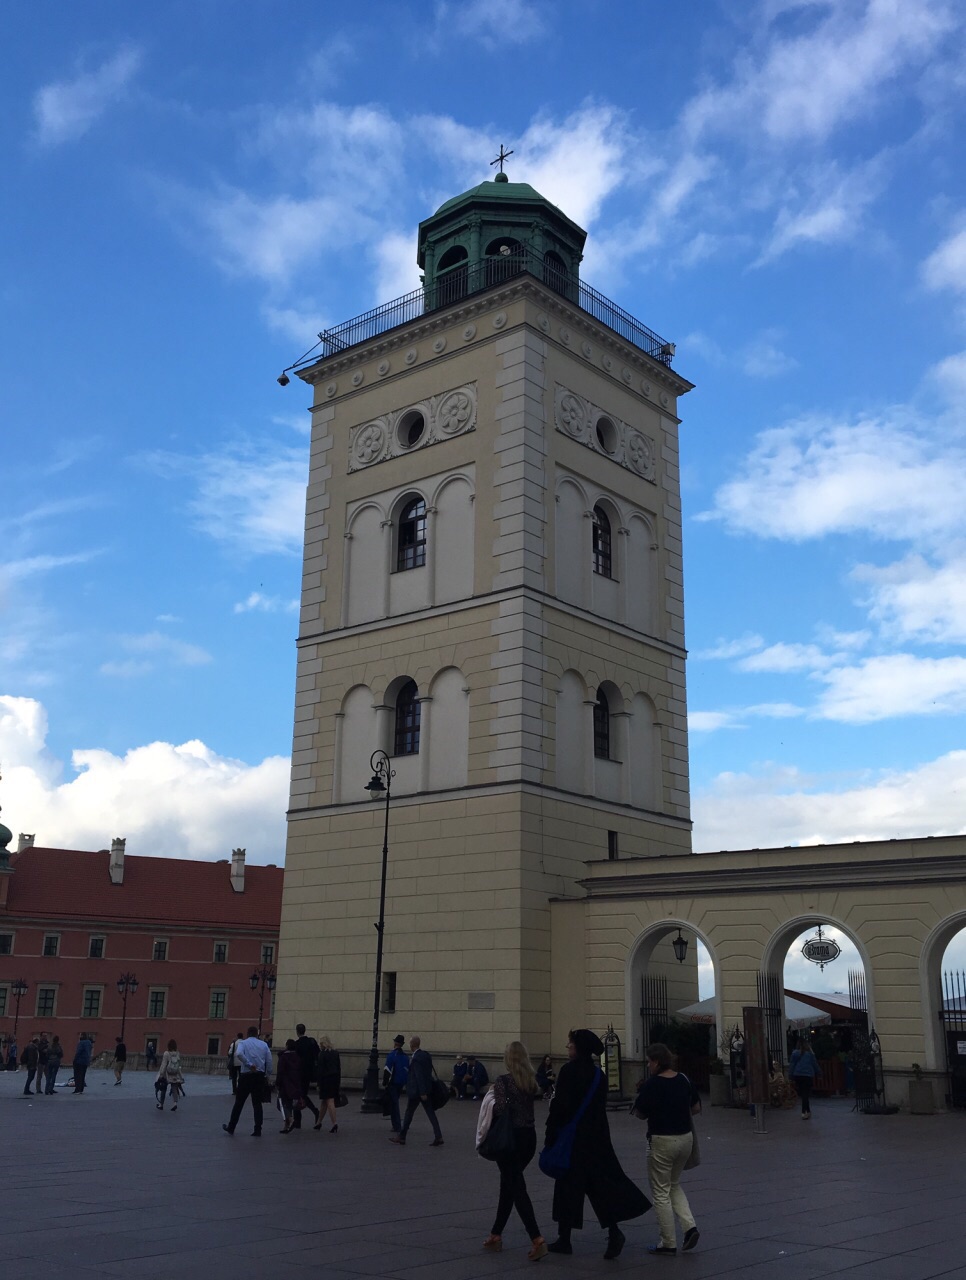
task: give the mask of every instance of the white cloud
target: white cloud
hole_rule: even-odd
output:
[[[496,50],[507,45],[527,43],[545,30],[545,15],[532,0],[456,0],[437,0],[435,8],[436,26],[433,39],[442,42],[444,38],[455,47],[461,37],[477,38],[487,49]]]
[[[626,119],[614,106],[588,103],[560,122],[546,116],[531,123],[516,145],[525,160],[525,180],[582,227],[589,227],[597,217],[604,200],[624,182],[631,145]],[[574,163],[575,154],[582,158],[579,164]]]
[[[845,723],[862,724],[900,716],[942,714],[960,714],[966,710],[966,657],[924,658],[902,653],[871,657],[854,666],[841,667],[819,674],[826,686],[817,703],[815,713],[818,717]]]
[[[297,612],[299,607],[299,600],[283,600],[278,597],[264,595],[254,590],[245,600],[234,605],[233,612],[237,614],[248,612],[266,612],[270,613],[283,612]]]
[[[283,447],[274,442],[264,448],[243,442],[220,454],[206,454],[198,457],[158,453],[146,456],[145,463],[166,476],[190,476],[198,491],[189,504],[198,526],[216,540],[237,546],[248,554],[296,554],[301,551],[304,527],[308,458],[305,448]]]
[[[738,477],[718,489],[712,510],[697,515],[698,520],[722,520],[732,531],[797,541],[838,533],[864,531],[885,539],[926,539],[949,536],[966,529],[966,507],[962,500],[962,477],[966,463],[966,449],[937,438],[935,429],[901,408],[879,418],[868,416],[854,422],[818,417],[805,418],[760,434]]]
[[[940,388],[944,397],[950,404],[961,407],[966,407],[966,350],[946,357],[931,368],[928,375]]]
[[[34,98],[34,109],[37,139],[42,146],[55,146],[82,137],[110,105],[120,100],[141,65],[142,55],[138,49],[129,46],[124,48],[94,71],[80,73],[74,79],[51,83],[41,88]]]
[[[933,290],[949,289],[966,294],[966,226],[941,243],[925,261],[922,268],[923,280],[927,287]]]
[[[737,664],[739,670],[758,673],[786,673],[822,670],[834,664],[837,659],[813,644],[789,643],[779,642],[769,646],[757,653],[743,657]]]
[[[748,344],[742,351],[740,355],[742,369],[747,376],[764,379],[781,376],[798,367],[798,361],[781,350],[778,344],[780,334],[775,330],[766,330]]]
[[[193,666],[204,665],[212,661],[210,654],[200,647],[157,632],[136,635],[122,635],[117,638],[121,649],[126,653],[135,656],[119,661],[108,661],[100,666],[101,674],[123,678],[137,677],[155,670],[158,664],[181,666]]]
[[[282,307],[266,304],[263,308],[263,314],[270,328],[284,335],[300,345],[313,340],[313,336],[328,327],[328,321],[324,318],[321,308],[306,300],[299,306]]]
[[[881,157],[843,174],[838,165],[830,165],[808,179],[809,191],[803,196],[794,191],[777,214],[772,232],[755,265],[759,266],[774,260],[795,246],[808,243],[833,244],[851,240],[861,228],[865,209],[881,194],[885,179],[885,164]]]
[[[873,618],[882,624],[886,632],[905,640],[911,639],[937,643],[966,643],[966,552],[954,555],[939,565],[930,564],[923,556],[914,554],[883,568],[867,565],[857,566],[852,575],[854,580],[868,585],[870,590],[866,603]]]
[[[776,146],[823,141],[847,122],[872,116],[902,70],[924,66],[955,22],[948,5],[930,0],[868,0],[866,4],[836,3],[817,11],[818,19],[810,30],[785,37],[771,34],[759,54],[743,52],[736,63],[730,84],[708,88],[691,100],[684,117],[686,132],[696,138],[715,133],[751,133]]]
[[[688,728],[691,733],[710,733],[721,729],[738,727],[738,720],[733,713],[726,711],[703,711],[693,710],[688,712]]]
[[[43,706],[34,699],[0,696],[0,758],[4,762],[5,820],[15,830],[33,831],[40,846],[91,849],[105,848],[113,836],[125,836],[130,854],[213,859],[229,857],[232,845],[246,845],[251,862],[283,862],[285,821],[290,763],[285,757],[271,756],[255,765],[220,756],[197,740],[176,745],[159,741],[131,749],[121,756],[102,749],[75,750],[71,758],[75,777],[63,782],[63,768],[46,751],[47,718]]]
[[[696,652],[691,655],[693,659],[728,660],[758,651],[764,647],[764,639],[758,634],[748,634],[742,637],[732,640],[720,640],[710,649]]]
[[[94,551],[62,555],[42,554],[0,564],[0,579],[22,579],[61,568],[88,562],[99,553]]]
[[[736,849],[858,840],[904,838],[966,833],[966,751],[956,751],[905,771],[882,771],[838,779],[816,779],[791,770],[774,769],[758,774],[721,773],[709,787],[695,790],[692,800],[695,850]]]
[[[374,255],[377,263],[375,292],[378,297],[388,301],[405,295],[419,288],[420,274],[416,261],[414,239],[412,234],[394,233],[386,234],[375,246]]]

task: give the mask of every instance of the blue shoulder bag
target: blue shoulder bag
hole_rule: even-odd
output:
[[[573,1118],[561,1128],[554,1142],[541,1151],[539,1159],[539,1168],[546,1175],[555,1179],[565,1175],[570,1171],[573,1147],[578,1123],[589,1105],[602,1077],[602,1070],[597,1066],[587,1094]]]

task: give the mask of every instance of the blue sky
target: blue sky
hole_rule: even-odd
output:
[[[693,805],[697,849],[966,831],[966,572],[966,164],[966,10],[944,0],[705,0],[689,5],[511,0],[333,5],[168,1],[164,6],[36,5],[8,13],[0,67],[0,138],[7,199],[0,206],[3,452],[0,521],[0,754],[5,821],[45,843],[97,848],[125,834],[131,851],[217,857],[242,843],[255,861],[281,861],[294,680],[294,642],[309,396],[298,381],[282,391],[275,376],[313,343],[316,332],[416,286],[416,224],[444,200],[485,178],[500,143],[512,148],[511,177],[530,182],[590,232],[583,277],[677,345],[676,368],[698,385],[681,403]]]

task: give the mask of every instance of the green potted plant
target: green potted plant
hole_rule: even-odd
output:
[[[932,1115],[935,1111],[935,1101],[931,1081],[924,1078],[923,1069],[919,1063],[912,1063],[912,1070],[915,1078],[909,1082],[909,1109],[911,1114],[918,1115]]]

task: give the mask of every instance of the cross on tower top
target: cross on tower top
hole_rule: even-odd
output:
[[[507,151],[501,143],[499,156],[490,162],[491,166],[499,163],[500,167],[499,172],[503,174],[503,166],[504,162],[510,155],[514,154],[513,150]]]

